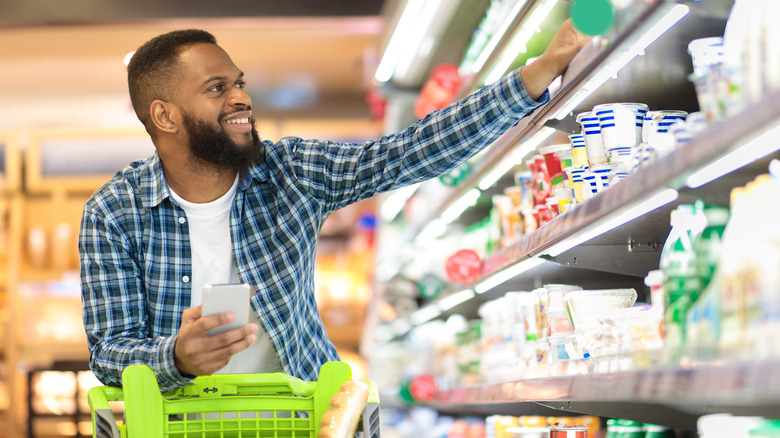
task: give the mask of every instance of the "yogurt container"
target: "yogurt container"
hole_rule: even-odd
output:
[[[602,134],[599,119],[595,113],[591,112],[585,112],[577,115],[576,121],[581,125],[586,149],[587,159],[590,166],[605,164],[607,161],[606,153],[602,139]]]
[[[601,131],[601,136],[604,148],[606,151],[619,147],[636,147],[641,143],[644,124],[644,118],[648,111],[648,106],[640,103],[609,103],[595,106],[592,111],[598,118]]]

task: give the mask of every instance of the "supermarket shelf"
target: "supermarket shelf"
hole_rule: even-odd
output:
[[[483,275],[488,276],[510,265],[531,257],[546,255],[555,245],[570,239],[578,239],[583,235],[667,188],[684,189],[688,177],[696,171],[773,129],[780,127],[780,92],[773,92],[755,105],[733,117],[715,124],[689,144],[676,149],[674,153],[661,158],[628,178],[564,214],[489,258],[486,262],[488,269]],[[627,247],[631,240],[646,244],[653,241],[663,242],[668,231],[669,207],[645,216],[638,222],[616,230]],[[624,263],[620,270],[624,273],[642,274],[642,270],[634,273],[636,261],[628,257],[611,260],[615,263]],[[565,252],[547,259],[554,261],[568,259]],[[632,238],[633,233],[646,233],[638,238]],[[661,235],[653,234],[653,230],[661,230]],[[774,151],[780,148],[778,144]]]
[[[724,412],[740,415],[759,415],[774,418],[780,410],[780,361],[769,360],[753,362],[713,363],[681,367],[527,379],[452,389],[440,392],[433,406],[443,411],[473,412],[511,412],[532,410],[528,405],[535,403],[551,408],[571,412],[633,419],[637,421],[662,424],[677,428],[695,430],[695,422],[699,415]],[[611,365],[622,367],[629,358],[624,358]]]
[[[480,181],[503,161],[514,150],[537,134],[544,135],[543,130],[553,117],[567,108],[573,109],[584,97],[581,90],[597,75],[604,75],[605,70],[614,64],[615,59],[624,57],[634,43],[676,3],[668,0],[649,1],[634,1],[617,19],[615,34],[603,39],[604,45],[590,45],[569,68],[561,88],[551,97],[551,101],[507,131],[482,153],[481,157],[473,166],[469,177],[458,187],[442,198],[440,203],[432,206],[427,214],[407,226],[398,241],[402,244],[412,242],[421,231],[431,222],[442,215],[445,210],[468,191],[477,186]],[[529,15],[541,1],[533,1],[523,8],[513,22],[513,31],[507,32],[507,37],[498,44],[493,56],[498,56],[518,28],[524,25]],[[525,153],[532,153],[535,146]],[[490,57],[486,65],[490,65],[492,61]],[[466,87],[474,87],[473,83]],[[382,258],[395,257],[391,255]]]
[[[649,270],[657,269],[661,249],[670,228],[669,219],[671,210],[677,205],[701,198],[727,204],[730,187],[743,184],[759,173],[767,170],[765,161],[759,155],[754,157],[759,165],[747,170],[741,181],[734,182],[733,177],[738,171],[724,177],[731,180],[719,186],[717,181],[694,190],[686,187],[687,178],[693,173],[755,139],[780,128],[780,92],[774,92],[741,113],[715,124],[689,144],[658,160],[624,180],[556,218],[533,233],[520,238],[510,245],[485,259],[482,274],[476,284],[501,271],[531,259],[538,258],[564,266],[631,276],[643,277]],[[614,219],[635,208],[654,195],[669,188],[678,190],[678,198],[652,211],[643,214],[623,224],[607,227]],[[779,157],[780,144],[775,142],[762,152]],[[402,336],[413,327],[395,324],[394,336]],[[525,276],[533,275],[535,269],[547,269],[543,264],[526,272]],[[437,308],[439,302],[432,302],[426,307]],[[481,300],[476,295],[471,301]]]

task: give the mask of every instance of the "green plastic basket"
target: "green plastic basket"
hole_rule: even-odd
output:
[[[351,368],[345,362],[328,362],[322,366],[317,382],[307,382],[282,373],[258,374],[225,374],[199,377],[193,380],[193,384],[161,395],[154,372],[147,365],[131,365],[123,371],[123,388],[100,386],[92,388],[87,395],[92,412],[94,437],[129,438],[145,438],[154,437],[187,438],[270,437],[313,438],[318,435],[322,415],[328,410],[330,400],[344,382],[351,380]],[[369,400],[363,412],[361,427],[366,438],[379,437],[379,402],[376,387],[373,382],[367,381],[370,391]],[[124,424],[118,424],[108,401],[124,401]]]

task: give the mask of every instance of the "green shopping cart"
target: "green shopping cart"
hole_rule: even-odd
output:
[[[152,437],[185,438],[273,437],[313,438],[318,436],[323,414],[328,411],[333,397],[344,383],[352,380],[351,369],[345,362],[329,362],[322,365],[317,382],[307,382],[282,373],[256,374],[226,374],[196,377],[193,384],[161,395],[154,372],[147,365],[131,365],[123,371],[123,388],[103,386],[93,387],[87,395],[91,409],[94,436],[102,438],[148,438]],[[365,438],[379,437],[379,401],[376,387],[372,382],[363,380],[368,387],[368,399],[362,410],[362,419],[358,425]],[[122,401],[124,406],[124,424],[119,424],[110,405],[111,401]]]

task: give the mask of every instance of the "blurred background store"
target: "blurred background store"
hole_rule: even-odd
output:
[[[552,101],[514,127],[487,150],[446,176],[358,203],[333,214],[322,229],[315,276],[318,305],[329,335],[358,377],[374,379],[380,390],[385,437],[547,437],[551,425],[588,426],[588,437],[777,436],[780,407],[780,278],[780,237],[777,226],[780,168],[780,32],[774,30],[780,11],[775,0],[454,0],[136,1],[132,2],[4,0],[0,9],[0,437],[92,436],[85,390],[98,383],[89,372],[79,297],[77,236],[82,206],[89,195],[129,161],[151,155],[154,147],[132,111],[126,89],[125,62],[138,45],[167,30],[197,27],[211,31],[245,74],[261,138],[275,140],[287,136],[361,142],[399,129],[540,56],[558,26],[568,17],[595,37],[552,89]]]

